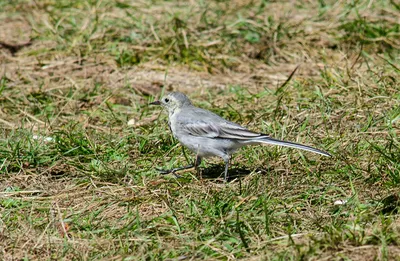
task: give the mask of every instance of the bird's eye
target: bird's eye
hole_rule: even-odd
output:
[[[170,101],[168,100],[170,99],[166,98],[163,100],[167,103]]]

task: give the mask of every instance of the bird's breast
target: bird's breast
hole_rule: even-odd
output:
[[[179,140],[177,136],[178,131],[177,127],[178,128],[177,118],[175,114],[171,114],[169,117],[169,126],[171,131],[175,138],[177,138]]]

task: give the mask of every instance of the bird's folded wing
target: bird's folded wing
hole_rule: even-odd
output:
[[[243,127],[234,123],[226,122],[227,121],[221,122],[215,122],[209,121],[211,122],[201,121],[197,121],[193,122],[188,122],[182,126],[183,131],[191,135],[195,136],[199,136],[211,138],[221,138],[230,139],[245,140],[255,138],[262,136],[262,134],[250,131]]]

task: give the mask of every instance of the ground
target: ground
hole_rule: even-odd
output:
[[[83,0],[71,1],[39,0],[0,1],[0,256],[2,260],[267,260],[400,260],[400,190],[400,83],[400,3],[394,0],[372,1],[173,1]],[[256,146],[243,148],[233,156],[229,182],[224,183],[220,177],[224,167],[221,159],[209,159],[201,165],[201,174],[191,170],[175,175],[160,175],[157,169],[187,165],[195,156],[183,150],[168,130],[166,114],[149,103],[172,90],[184,91],[197,106],[208,109],[228,119],[277,138],[310,145],[332,153],[331,158],[295,150],[270,146]]]

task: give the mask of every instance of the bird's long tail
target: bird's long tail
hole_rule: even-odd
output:
[[[259,138],[254,138],[245,142],[248,144],[257,144],[261,143],[275,145],[283,146],[293,148],[299,149],[312,152],[326,156],[330,157],[331,155],[328,153],[324,151],[308,146],[296,143],[284,141],[272,138],[268,136],[263,136]]]

